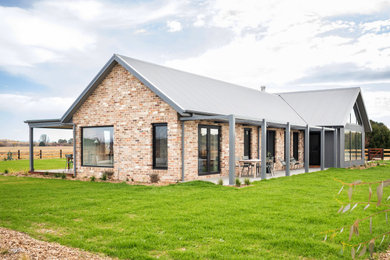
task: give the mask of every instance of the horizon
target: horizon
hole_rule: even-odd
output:
[[[32,119],[60,118],[113,54],[117,53],[158,64],[256,89],[266,85],[268,93],[288,92],[353,87],[361,87],[369,119],[390,125],[390,1],[329,1],[325,3],[313,3],[301,0],[277,2],[272,4],[256,1],[208,1],[186,2],[169,0],[128,2],[99,0],[55,2],[46,0],[38,1],[0,1],[0,27],[3,33],[0,37],[0,125],[0,139],[28,141],[28,126],[22,121]],[[72,138],[72,130],[58,130],[34,129],[34,141],[42,134],[48,134],[51,140]]]

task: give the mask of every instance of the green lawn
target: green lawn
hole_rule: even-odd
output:
[[[65,168],[66,163],[66,159],[61,159],[57,158],[59,159],[38,159],[34,160],[34,169],[39,170],[60,169]],[[3,173],[6,169],[10,172],[15,172],[28,171],[29,169],[29,160],[12,160],[8,161],[0,161],[0,173]]]
[[[196,258],[241,259],[259,258],[272,259],[296,259],[300,258],[323,259],[350,258],[350,248],[346,248],[342,257],[340,253],[340,241],[347,241],[350,226],[355,219],[374,212],[379,209],[372,205],[364,212],[363,205],[346,214],[336,214],[340,206],[335,198],[341,186],[334,178],[352,182],[356,180],[372,181],[390,179],[390,164],[363,170],[332,169],[325,171],[257,182],[253,186],[242,188],[224,187],[204,182],[192,182],[161,187],[74,181],[55,179],[43,179],[23,177],[0,176],[0,226],[26,232],[34,237],[94,252],[101,252],[113,257],[136,259],[159,257],[165,259],[192,259]],[[345,232],[323,243],[324,235],[320,232],[346,226]],[[374,234],[380,234],[390,229],[382,220],[374,219]],[[370,239],[365,226],[360,225],[360,238],[354,238],[350,243]],[[367,194],[366,188],[354,190],[354,199],[364,201]],[[343,200],[347,200],[347,187],[339,197]],[[388,237],[379,249],[384,250],[389,243]],[[386,187],[384,198],[387,198],[389,192]]]

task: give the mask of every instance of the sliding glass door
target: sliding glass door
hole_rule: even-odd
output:
[[[198,169],[199,175],[202,175],[218,173],[220,172],[220,127],[216,126],[212,126],[200,125],[198,135]]]

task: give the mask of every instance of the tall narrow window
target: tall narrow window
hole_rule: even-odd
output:
[[[245,128],[244,131],[244,156],[249,159],[251,159],[251,129],[249,128]]]
[[[167,124],[165,123],[161,123],[157,124],[153,124],[153,168],[156,169],[167,169],[168,167],[168,158],[167,137]]]
[[[200,125],[198,135],[198,165],[199,175],[211,174],[220,172],[220,128],[217,126],[208,126]]]
[[[277,133],[273,130],[267,130],[267,140],[266,145],[267,155],[265,156],[269,157],[273,157],[275,161],[275,135]]]
[[[299,133],[297,132],[293,132],[293,155],[294,159],[298,161],[299,159],[298,146],[299,148]]]

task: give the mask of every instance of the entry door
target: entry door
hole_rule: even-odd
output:
[[[309,163],[311,165],[320,165],[320,152],[321,148],[320,139],[320,133],[310,133],[310,139],[309,143],[310,143]]]

